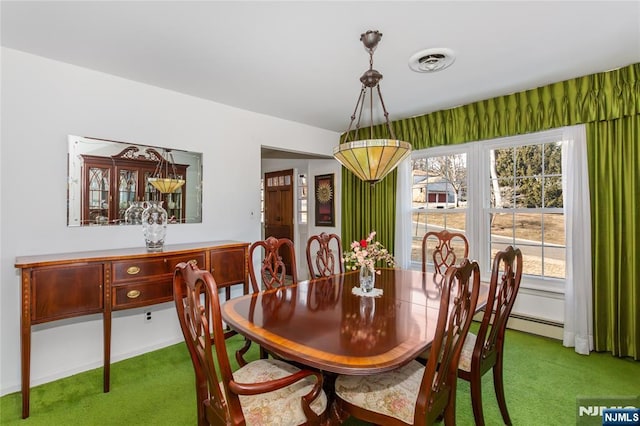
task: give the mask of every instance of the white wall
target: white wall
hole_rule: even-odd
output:
[[[249,112],[9,49],[2,48],[2,90],[0,170],[0,272],[0,395],[20,390],[20,283],[18,271],[14,267],[15,256],[139,246],[145,245],[142,234],[123,227],[88,227],[68,228],[66,215],[67,135],[72,134],[203,152],[203,224],[169,225],[167,243],[229,239],[251,242],[260,238],[260,145],[269,145],[277,148],[329,155],[340,135],[332,132]],[[33,327],[32,342],[31,385],[37,384],[102,365],[102,316],[90,316]],[[118,360],[182,340],[172,304],[153,306],[153,321],[144,325],[142,309],[114,313],[112,344],[112,361]]]

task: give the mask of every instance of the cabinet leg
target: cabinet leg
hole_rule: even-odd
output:
[[[23,332],[22,348],[21,375],[22,406],[22,418],[25,419],[29,417],[30,411],[30,334],[26,339]]]
[[[103,331],[104,335],[104,355],[103,378],[103,389],[104,393],[108,393],[110,390],[110,353],[111,331],[111,314],[110,310],[105,310],[103,319],[104,329]]]
[[[21,325],[21,382],[22,404],[22,418],[25,419],[29,417],[30,407],[30,371],[31,349],[31,310],[30,306],[31,300],[31,283],[30,278],[31,274],[29,270],[22,270],[22,296],[21,317],[20,321]]]

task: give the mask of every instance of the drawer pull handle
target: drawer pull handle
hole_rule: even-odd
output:
[[[140,267],[136,266],[132,266],[128,268],[127,269],[127,274],[131,275],[135,275],[139,273],[140,271]]]
[[[198,263],[196,259],[191,259],[193,260],[189,260],[188,263],[192,264],[197,266],[197,262]]]
[[[138,290],[131,290],[126,293],[127,297],[131,299],[134,299],[140,296],[141,292]]]

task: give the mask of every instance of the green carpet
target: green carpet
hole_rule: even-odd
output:
[[[111,393],[102,393],[102,368],[31,388],[31,417],[21,420],[21,393],[10,394],[0,398],[0,424],[5,425],[196,425],[196,412],[192,365],[184,343],[112,364]],[[616,358],[609,354],[593,353],[589,356],[576,355],[572,349],[562,347],[558,341],[509,330],[506,339],[505,366],[505,389],[508,407],[514,425],[571,425],[576,423],[576,397],[629,396],[640,396],[640,362]],[[498,425],[502,423],[493,391],[492,374],[488,373],[483,377],[483,391],[486,425]],[[459,379],[457,399],[457,425],[474,425],[468,383]],[[230,352],[234,353],[242,344],[241,338],[236,336],[226,341]],[[252,345],[250,359],[257,357],[256,345]],[[345,425],[363,424],[350,419]]]

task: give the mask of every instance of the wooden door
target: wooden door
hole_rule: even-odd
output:
[[[271,236],[278,238],[287,238],[293,241],[294,237],[293,218],[294,214],[293,210],[294,202],[293,169],[289,170],[265,173],[264,185],[265,187],[264,204],[265,222],[265,239]],[[288,253],[281,253],[282,257],[288,272],[291,271],[291,258]]]

